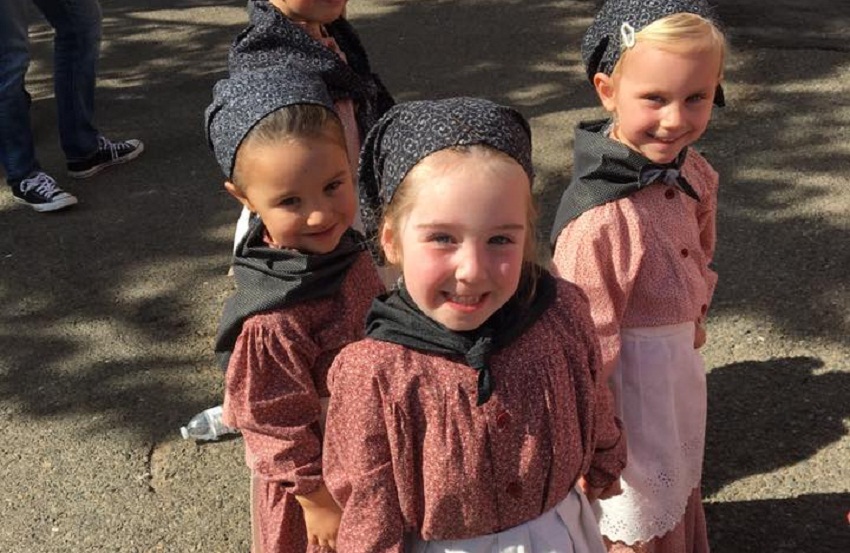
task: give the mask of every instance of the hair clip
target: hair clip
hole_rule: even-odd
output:
[[[636,41],[635,36],[635,29],[627,22],[623,22],[620,28],[621,41],[623,48],[630,48],[634,47]]]

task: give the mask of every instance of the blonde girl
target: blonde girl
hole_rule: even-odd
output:
[[[552,233],[555,269],[561,276],[579,285],[588,296],[602,348],[603,372],[610,381],[627,438],[629,462],[622,476],[623,494],[598,502],[600,525],[610,551],[671,552],[708,552],[708,544],[700,491],[706,421],[706,385],[704,365],[698,350],[705,341],[704,322],[718,276],[710,267],[714,252],[718,176],[705,159],[690,147],[706,130],[714,104],[722,104],[721,78],[726,44],[708,6],[702,1],[663,1],[611,0],[606,2],[585,36],[582,52],[588,75],[611,119],[582,123],[576,131],[574,176],[563,196]]]
[[[367,338],[343,349],[328,376],[332,392],[324,454],[326,483],[343,509],[337,547],[346,553],[413,552],[600,552],[604,548],[587,500],[577,486],[580,476],[602,491],[615,482],[624,462],[624,447],[605,383],[598,379],[599,357],[586,300],[576,286],[553,278],[536,263],[530,133],[527,123],[516,111],[480,99],[457,98],[401,104],[389,111],[368,136],[363,150],[360,183],[367,235],[376,237],[388,262],[399,266],[403,276],[398,289],[375,300],[367,319]]]

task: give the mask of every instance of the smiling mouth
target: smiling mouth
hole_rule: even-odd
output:
[[[669,137],[663,137],[652,134],[648,134],[652,139],[658,142],[665,144],[673,144],[679,141],[683,136]]]
[[[307,233],[307,236],[315,237],[319,237],[327,235],[331,233],[336,227],[336,225],[332,225],[324,229]]]
[[[443,293],[447,301],[456,309],[463,311],[472,311],[481,306],[488,295],[488,293],[476,295],[459,295],[447,293]]]

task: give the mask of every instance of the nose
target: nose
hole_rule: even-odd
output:
[[[324,202],[319,202],[310,206],[307,211],[306,222],[307,226],[312,227],[321,227],[327,224],[331,217],[331,211]]]
[[[481,280],[486,276],[486,262],[485,257],[486,253],[483,247],[479,245],[470,243],[465,245],[458,250],[457,255],[457,262],[455,274],[457,280],[464,282],[473,282]]]
[[[665,107],[662,123],[664,127],[673,129],[681,127],[685,119],[684,107],[677,103],[671,103]]]

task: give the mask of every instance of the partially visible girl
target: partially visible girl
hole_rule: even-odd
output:
[[[320,77],[334,102],[334,108],[343,125],[352,173],[356,175],[361,142],[374,123],[395,102],[377,75],[372,72],[367,54],[355,30],[345,18],[347,0],[248,0],[249,24],[235,39],[229,54],[229,69],[231,74],[273,66],[282,66]],[[244,209],[238,223],[234,241],[235,248],[248,228],[248,211]],[[362,228],[359,213],[355,213],[355,226],[358,230]]]
[[[605,379],[610,379],[629,444],[629,463],[622,475],[624,494],[599,502],[601,529],[611,551],[702,553],[709,551],[700,491],[706,420],[706,377],[699,349],[705,341],[705,319],[717,279],[710,265],[714,253],[718,176],[705,159],[690,146],[705,132],[714,104],[721,104],[725,40],[708,5],[703,0],[608,0],[585,36],[582,53],[589,77],[612,120],[582,123],[576,132],[574,176],[564,194],[552,234],[555,267],[561,276],[579,285],[588,296],[601,344]]]
[[[224,423],[241,430],[251,473],[252,553],[302,553],[334,546],[340,514],[322,479],[322,426],[328,393],[326,377],[331,361],[343,346],[362,337],[366,312],[373,297],[384,290],[362,236],[350,228],[357,208],[349,156],[342,126],[323,82],[300,73],[273,67],[233,75],[215,85],[213,102],[207,110],[207,130],[210,143],[226,177],[225,188],[256,217],[233,257],[237,290],[225,305],[216,341],[216,353],[226,373]]]
[[[366,338],[341,350],[328,377],[332,393],[324,455],[326,483],[344,510],[337,545],[344,553],[530,551],[596,553],[604,550],[596,522],[579,482],[581,478],[590,494],[615,493],[626,447],[612,412],[609,389],[599,377],[599,353],[586,298],[575,285],[556,279],[538,265],[534,226],[530,130],[520,113],[484,100],[460,98],[397,105],[375,126],[364,144],[360,182],[366,234],[378,238],[388,262],[399,265],[403,275],[399,288],[375,301],[368,316]]]

